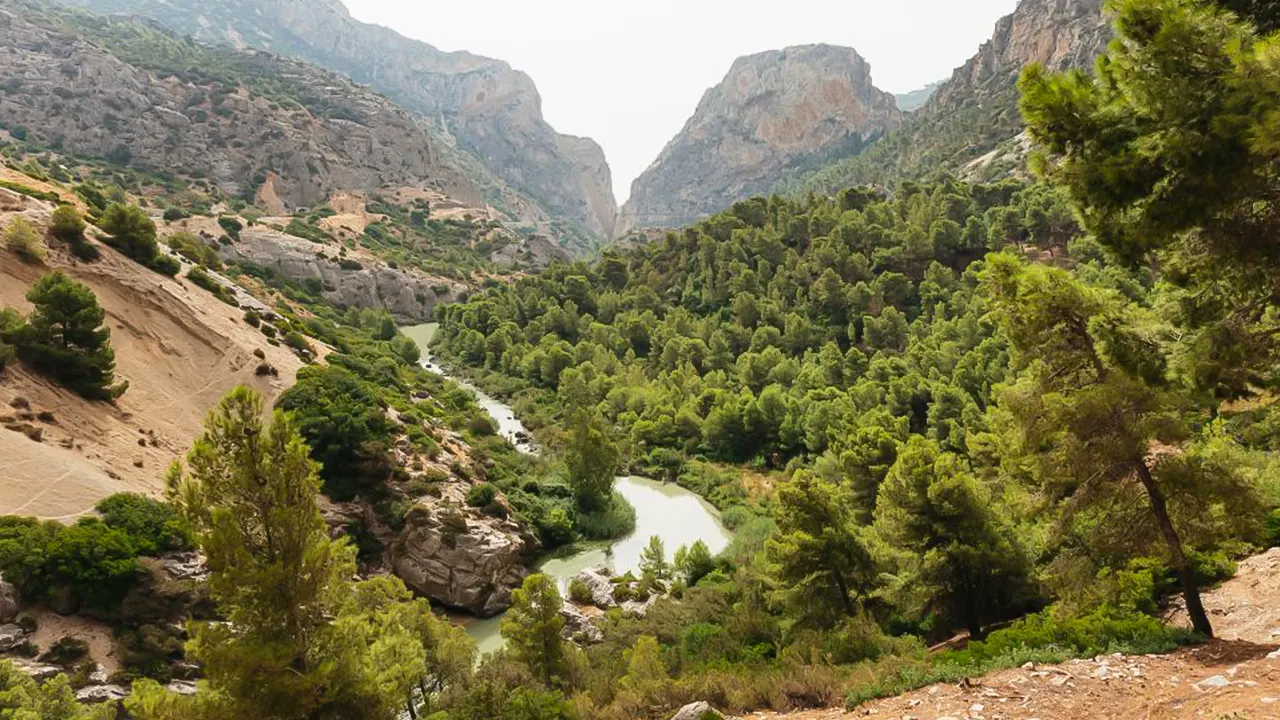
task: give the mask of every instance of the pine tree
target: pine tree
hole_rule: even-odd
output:
[[[513,592],[512,605],[502,619],[502,632],[512,656],[527,667],[540,682],[549,689],[559,687],[567,678],[568,658],[565,642],[561,635],[565,622],[560,613],[562,600],[554,580],[543,574],[534,574],[525,579],[523,586]]]
[[[642,575],[647,581],[665,582],[671,578],[671,565],[667,560],[663,540],[655,534],[650,539],[648,544],[641,554],[640,559],[640,568]]]
[[[167,478],[167,494],[192,528],[210,569],[209,589],[227,623],[192,622],[188,655],[204,664],[207,682],[195,696],[187,698],[167,693],[155,683],[138,683],[127,707],[139,718],[201,718],[248,717],[277,719],[344,718],[391,719],[409,704],[413,687],[426,675],[426,654],[418,630],[428,606],[414,602],[399,580],[383,578],[354,585],[355,551],[347,542],[331,540],[315,501],[320,485],[317,468],[290,417],[278,411],[265,426],[263,398],[243,387],[231,391],[210,415],[184,466],[176,463]]]
[[[127,390],[128,383],[114,384],[114,354],[109,341],[110,329],[102,326],[106,316],[93,291],[58,271],[41,277],[30,289],[26,297],[35,306],[26,324],[11,333],[19,358],[80,395],[92,399],[116,399]]]
[[[1014,364],[1019,371],[1018,381],[1006,389],[999,404],[1015,418],[1017,442],[1038,460],[1050,494],[1072,500],[1065,506],[1075,512],[1091,505],[1105,508],[1104,498],[1134,481],[1141,486],[1183,592],[1195,631],[1212,637],[1212,627],[1200,599],[1199,590],[1179,534],[1170,515],[1166,495],[1149,454],[1157,441],[1175,441],[1182,435],[1177,394],[1164,385],[1165,369],[1163,351],[1117,299],[1081,285],[1064,271],[1039,265],[1025,266],[1013,255],[990,255],[983,283],[993,302],[994,313],[1015,351]]]
[[[778,531],[765,543],[774,589],[774,597],[789,607],[794,616],[816,627],[831,627],[844,618],[856,616],[875,581],[875,571],[863,532],[856,522],[856,509],[847,490],[831,483],[808,471],[797,471],[792,479],[779,486],[776,516]]]
[[[674,568],[688,586],[693,586],[701,579],[713,571],[715,567],[715,561],[705,541],[699,540],[688,546],[681,546],[677,551],[674,557]]]
[[[986,623],[1013,614],[1029,594],[1029,563],[1008,522],[1000,516],[998,508],[957,455],[942,453],[933,442],[915,435],[904,446],[881,488],[875,512],[875,531],[895,573],[890,593],[902,608],[917,608],[968,628],[971,638],[982,640]]]
[[[567,455],[565,460],[579,507],[588,512],[605,508],[611,500],[619,459],[618,449],[610,439],[599,416],[586,410],[574,411]]]

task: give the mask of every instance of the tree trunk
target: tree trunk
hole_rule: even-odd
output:
[[[857,612],[842,574],[836,566],[832,563],[830,572],[841,596],[842,603],[848,617],[852,618],[856,616]]]
[[[1152,510],[1169,550],[1172,563],[1183,591],[1188,613],[1195,631],[1209,638],[1213,637],[1212,626],[1202,603],[1195,578],[1183,550],[1182,544],[1169,516],[1164,496],[1154,480],[1145,460],[1139,459],[1136,464],[1137,473],[1148,495]]]

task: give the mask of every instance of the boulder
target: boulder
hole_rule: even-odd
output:
[[[644,617],[652,606],[660,599],[660,595],[656,593],[651,593],[648,598],[642,601],[627,601],[621,604],[620,607],[624,615],[640,618]]]
[[[510,607],[512,590],[521,585],[527,573],[523,559],[536,548],[537,541],[514,522],[486,516],[474,517],[455,509],[418,506],[406,515],[404,528],[390,550],[391,567],[410,589],[450,607],[464,610],[481,617],[491,617]]]
[[[14,649],[24,641],[27,633],[19,626],[15,624],[5,624],[0,627],[0,652],[7,652]]]
[[[78,702],[90,704],[97,704],[122,700],[128,696],[128,689],[118,685],[92,685],[77,690],[75,695]]]
[[[604,638],[602,630],[598,627],[575,605],[569,602],[565,602],[560,611],[560,616],[566,621],[562,633],[565,639],[584,644],[592,644],[602,642]]]
[[[684,705],[670,720],[723,720],[724,716],[713,708],[706,701],[701,701]]]
[[[166,689],[170,692],[181,695],[188,696],[197,694],[198,687],[195,682],[180,680],[174,680],[166,685]]]
[[[611,581],[610,572],[605,568],[589,568],[580,572],[574,579],[584,584],[589,588],[593,605],[602,609],[616,608],[617,603],[613,596],[614,585]]]
[[[6,581],[0,575],[0,623],[10,623],[15,620],[19,612],[20,596],[17,587],[11,583]]]
[[[36,662],[25,658],[16,657],[9,659],[19,671],[40,682],[50,679],[65,671],[62,667],[52,664]]]

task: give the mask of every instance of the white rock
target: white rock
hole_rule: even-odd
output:
[[[0,625],[0,652],[6,652],[11,650],[23,642],[26,636],[26,632],[19,626],[15,624]]]
[[[688,704],[679,709],[676,714],[670,720],[702,720],[712,718],[723,718],[723,716],[713,708],[706,701],[701,701]]]
[[[1232,684],[1224,675],[1214,675],[1192,685],[1198,690],[1203,691],[1222,688]]]
[[[76,700],[83,703],[101,703],[121,700],[128,696],[128,691],[123,687],[116,685],[95,685],[82,688],[76,692]]]

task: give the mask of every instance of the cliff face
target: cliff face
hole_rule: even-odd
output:
[[[633,183],[631,198],[623,209],[617,234],[636,228],[681,226],[718,211],[736,201],[766,191],[783,176],[837,153],[848,152],[874,135],[886,133],[901,124],[902,116],[891,95],[873,87],[870,66],[854,49],[817,44],[762,53],[737,60],[724,80],[705,94],[693,116],[648,169]]]
[[[288,77],[297,94],[308,98],[306,106],[263,96],[241,86],[234,88],[143,68],[76,34],[73,28],[25,16],[18,7],[0,9],[0,118],[11,130],[20,127],[49,145],[78,154],[110,159],[115,162],[206,178],[228,195],[252,197],[270,176],[275,194],[287,208],[322,202],[335,189],[374,191],[386,186],[427,185],[435,172],[428,137],[411,116],[384,98],[339,77],[300,63],[260,53],[228,53],[259,77]]]
[[[924,178],[942,169],[962,173],[978,179],[992,180],[1025,172],[1025,146],[1014,139],[1024,130],[1018,107],[1016,81],[1023,67],[1037,61],[1055,69],[1090,68],[1111,37],[1110,24],[1101,11],[1102,0],[1021,0],[1013,13],[999,20],[989,41],[934,92],[925,105],[910,116],[901,128],[860,154],[835,161],[810,174],[792,176],[772,189],[787,194],[824,193],[868,182],[892,187],[902,180]]]
[[[1041,63],[1053,69],[1089,68],[1111,39],[1111,27],[1102,14],[1102,0],[1022,0],[1012,14],[998,21],[991,39],[980,47],[978,53],[962,66],[932,95],[923,112],[935,112],[966,102],[994,84],[1002,87],[1015,82],[1022,68],[1031,63]]]
[[[617,209],[603,152],[593,141],[558,134],[543,118],[540,97],[532,79],[503,62],[463,52],[447,53],[384,28],[355,21],[338,0],[64,0],[100,12],[141,14],[202,41],[260,48],[297,57],[371,85],[407,109],[419,113],[511,187],[535,199],[550,215],[565,218],[604,238],[613,230]]]

